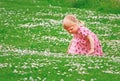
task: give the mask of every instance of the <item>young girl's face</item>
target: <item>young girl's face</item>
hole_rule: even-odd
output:
[[[74,23],[70,21],[66,23],[65,22],[64,29],[67,30],[70,34],[74,34],[77,33],[78,29],[78,24]]]

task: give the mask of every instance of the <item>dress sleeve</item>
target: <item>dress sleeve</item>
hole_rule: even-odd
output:
[[[89,35],[90,34],[90,30],[89,29],[85,27],[81,27],[79,31],[80,34],[84,37]]]

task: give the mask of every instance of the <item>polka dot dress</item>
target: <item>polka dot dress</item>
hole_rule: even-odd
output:
[[[90,43],[87,37],[89,35],[91,35],[94,40],[94,53],[92,54],[96,55],[100,55],[101,56],[103,54],[101,45],[96,35],[87,28],[82,26],[83,27],[79,27],[78,32],[78,33],[73,35],[73,38],[71,42],[71,46],[69,47],[68,52],[70,54],[88,54],[89,51],[91,46],[90,47]]]

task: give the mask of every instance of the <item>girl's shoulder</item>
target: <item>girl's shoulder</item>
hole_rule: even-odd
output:
[[[79,29],[79,31],[90,31],[87,27],[83,26],[80,26]]]
[[[83,26],[81,26],[80,28],[79,26],[78,34],[80,34],[84,36],[86,36],[90,34],[91,32],[87,27]]]

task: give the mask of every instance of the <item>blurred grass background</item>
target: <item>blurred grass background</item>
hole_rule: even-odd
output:
[[[45,5],[43,6],[47,5],[45,6],[49,5],[58,6],[66,7],[77,8],[81,8],[93,10],[98,11],[105,13],[112,13],[119,14],[120,12],[120,0],[29,0],[29,2],[28,4],[28,0],[1,0],[1,1],[0,5],[1,4],[7,1],[8,3],[9,1],[8,5],[5,5],[7,6],[9,5],[10,7],[10,5],[14,7],[14,6],[18,5],[17,6],[23,7],[29,5],[33,6],[40,5]]]
[[[120,13],[120,0],[77,0],[73,5],[73,7],[80,8],[90,9],[93,10],[102,12],[111,13]]]

